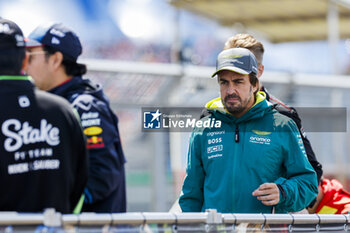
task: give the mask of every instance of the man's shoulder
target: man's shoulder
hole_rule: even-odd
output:
[[[201,119],[210,115],[210,113],[207,108],[203,108],[202,110],[199,118]]]
[[[298,113],[297,112],[295,108],[285,103],[276,97],[270,94],[269,93],[269,97],[268,101],[272,104],[274,109],[275,109],[282,114],[292,118],[295,119],[295,118],[299,119]]]
[[[267,96],[267,100],[272,104],[274,109],[278,111],[280,113],[290,118],[296,123],[298,128],[301,128],[301,120],[296,109],[293,107],[285,103],[276,97],[272,95],[263,87],[263,91],[265,92]]]
[[[98,99],[95,96],[90,93],[86,92],[88,93],[75,93],[70,96],[70,101],[72,104],[76,102],[92,102],[96,99]]]
[[[92,93],[87,92],[85,93],[76,93],[72,95],[69,99],[69,101],[72,105],[75,108],[80,111],[87,112],[91,110],[102,111],[108,111],[108,103],[105,99],[95,95]]]
[[[63,96],[71,103],[77,98],[82,99],[80,100],[85,100],[85,98],[89,98],[88,99],[92,97],[97,98],[98,94],[95,94],[103,90],[102,89],[101,86],[97,84],[92,83],[89,79],[82,79],[84,78],[76,76],[78,77],[73,77],[72,80],[54,89],[53,93],[58,95]]]
[[[272,110],[272,114],[270,116],[270,120],[272,124],[276,129],[277,130],[281,130],[286,131],[284,130],[290,131],[292,128],[292,131],[298,131],[297,126],[293,119],[287,115],[285,114],[284,114],[276,109],[273,108]],[[267,115],[266,117],[268,117]]]
[[[78,117],[77,114],[68,101],[64,98],[60,96],[43,91],[37,89],[34,91],[35,99],[35,103],[29,103],[32,104],[35,110],[39,114],[44,112],[45,116],[52,120],[53,119],[61,119],[62,122],[65,121],[71,122],[68,124],[74,124],[79,125]]]

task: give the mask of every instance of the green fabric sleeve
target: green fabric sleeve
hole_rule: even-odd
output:
[[[82,195],[76,206],[73,211],[73,214],[80,214],[82,209],[85,197],[85,196],[83,193]]]
[[[183,212],[199,212],[202,210],[203,202],[203,197],[204,173],[203,166],[201,160],[201,148],[202,148],[200,140],[200,134],[193,132],[190,139],[189,144],[189,148],[187,162],[186,175],[183,186],[181,195],[179,201],[180,206]]]
[[[284,166],[286,170],[285,177],[281,177],[276,180],[275,183],[282,186],[285,192],[285,198],[281,195],[280,202],[276,207],[282,211],[296,212],[306,208],[317,195],[318,191],[317,178],[316,174],[309,162],[306,154],[300,134],[294,122],[289,121],[285,128],[281,133],[281,137],[285,138],[286,142],[284,145],[283,151],[285,155]]]

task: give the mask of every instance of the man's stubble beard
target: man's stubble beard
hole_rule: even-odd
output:
[[[237,95],[235,94],[231,95],[227,95],[224,99],[223,104],[226,110],[233,115],[239,114],[243,112],[246,108],[248,104],[251,100],[252,96],[253,97],[255,96],[251,95],[252,91],[252,87],[250,87],[249,93],[250,91],[250,96],[245,103],[242,103],[242,99]],[[238,98],[239,102],[235,103],[240,105],[237,106],[229,106],[227,103],[227,99],[229,98]]]

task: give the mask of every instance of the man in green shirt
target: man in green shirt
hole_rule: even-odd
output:
[[[235,48],[222,51],[219,55],[217,61],[217,69],[213,76],[218,76],[221,97],[210,101],[206,106],[210,114],[200,120],[205,121],[211,118],[221,122],[220,127],[202,127],[194,129],[191,136],[188,155],[187,172],[179,202],[183,212],[196,212],[214,209],[222,213],[271,213],[274,206],[277,213],[295,212],[305,208],[317,195],[317,185],[316,174],[307,159],[300,134],[293,120],[278,113],[266,99],[265,92],[259,92],[259,83],[257,78],[258,66],[255,56],[248,50],[243,48]]]

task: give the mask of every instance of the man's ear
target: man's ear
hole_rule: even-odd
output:
[[[63,55],[62,53],[57,51],[58,52],[53,53],[55,54],[50,55],[49,60],[49,61],[54,69],[56,70],[61,66],[63,59]]]
[[[28,53],[25,53],[25,56],[22,63],[21,72],[22,74],[26,74],[27,72],[29,57]]]
[[[262,64],[258,66],[258,71],[257,78],[260,78],[262,75],[264,71],[264,64],[263,66]]]
[[[255,86],[254,87],[254,91],[253,92],[255,93],[259,91],[260,89],[260,83],[261,82],[257,81]]]
[[[259,91],[261,88],[260,81],[258,79],[256,86],[256,91]]]

